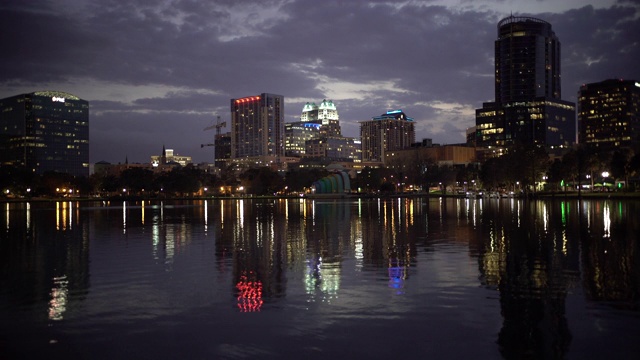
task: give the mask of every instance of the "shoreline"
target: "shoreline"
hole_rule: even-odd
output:
[[[128,201],[203,200],[276,199],[305,199],[314,200],[323,199],[344,200],[348,199],[403,198],[428,198],[432,197],[459,198],[468,198],[464,195],[460,194],[453,194],[429,193],[419,192],[417,193],[366,194],[322,194],[301,196],[291,195],[276,195],[254,196],[249,195],[237,196],[187,196],[165,197],[122,196],[102,197],[64,197],[56,198],[42,197],[20,198],[8,198],[0,199],[0,203],[41,202],[80,201],[84,202],[99,201]],[[470,199],[494,200],[511,199],[534,200],[565,199],[615,199],[622,200],[627,199],[631,200],[640,199],[640,192],[599,192],[597,193],[585,192],[580,193],[576,192],[540,192],[540,193],[511,197],[479,197]]]

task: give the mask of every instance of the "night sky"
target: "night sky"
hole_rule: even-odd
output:
[[[464,143],[465,130],[475,124],[475,110],[494,97],[494,48],[498,21],[509,15],[537,17],[550,23],[561,42],[562,99],[575,102],[580,84],[615,78],[640,80],[640,0],[444,0],[422,1],[212,0],[54,0],[8,0],[0,2],[0,98],[42,90],[60,90],[90,101],[90,161],[149,163],[151,155],[159,155],[163,145],[181,155],[193,156],[194,162],[213,162],[213,147],[200,148],[200,144],[213,142],[214,130],[202,131],[216,122],[216,115],[230,123],[229,99],[269,92],[285,96],[286,122],[297,121],[305,103],[332,99],[338,108],[344,136],[359,136],[359,122],[393,109],[402,109],[416,121],[416,141],[431,137],[436,144]]]

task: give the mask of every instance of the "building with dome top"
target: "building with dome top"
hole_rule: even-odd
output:
[[[330,160],[359,162],[361,158],[360,140],[342,136],[337,107],[333,101],[324,99],[318,106],[315,102],[308,102],[303,106],[300,121],[285,124],[285,151],[287,156],[324,158]]]

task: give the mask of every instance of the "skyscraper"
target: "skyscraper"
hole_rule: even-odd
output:
[[[231,158],[261,161],[266,162],[278,162],[280,157],[284,155],[284,97],[279,95],[264,93],[257,96],[252,96],[236,99],[231,99]]]
[[[328,100],[324,99],[319,105],[307,102],[303,108],[301,116],[301,122],[316,122],[322,125],[320,132],[322,136],[341,136],[341,129],[339,123],[339,117],[336,105],[334,104],[332,100]]]
[[[24,166],[35,173],[40,174],[49,171],[66,173],[76,176],[89,176],[89,105],[87,101],[68,93],[56,91],[40,91],[31,93],[18,95],[0,100],[0,163],[9,165]]]
[[[476,143],[480,146],[507,146],[518,143],[554,146],[567,146],[575,143],[576,130],[575,121],[575,104],[561,99],[560,41],[552,30],[551,25],[543,20],[529,17],[518,17],[510,16],[498,22],[498,38],[495,42],[495,101],[482,104],[484,108],[476,110]]]
[[[608,150],[623,146],[631,147],[640,145],[640,82],[633,80],[620,80],[613,79],[595,83],[582,85],[578,93],[578,116],[579,144],[588,144]]]
[[[374,161],[383,162],[387,151],[409,148],[415,141],[415,131],[413,119],[409,117],[401,110],[393,110],[367,121],[360,122],[360,128],[362,148],[362,161]]]
[[[330,100],[324,99],[318,107],[318,120],[321,121],[322,126],[320,129],[321,135],[329,137],[331,136],[342,137],[341,128],[339,124],[339,117],[336,105]]]
[[[524,102],[541,97],[556,99],[560,99],[561,94],[560,73],[560,43],[549,23],[535,18],[509,16],[498,23],[498,38],[495,42],[495,101],[504,104],[514,102]]]
[[[361,162],[361,152],[360,141],[353,138],[342,136],[337,107],[332,101],[324,99],[319,105],[307,102],[303,108],[300,121],[285,124],[285,139],[286,155],[294,157],[314,157],[332,161]]]

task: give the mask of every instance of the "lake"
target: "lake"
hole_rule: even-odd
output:
[[[258,199],[109,202],[76,201],[0,203],[0,358],[139,359],[268,359],[301,358],[311,359],[468,358],[495,359],[590,358],[635,359],[640,352],[640,200],[590,200],[562,199],[549,200],[424,198],[340,199]]]

